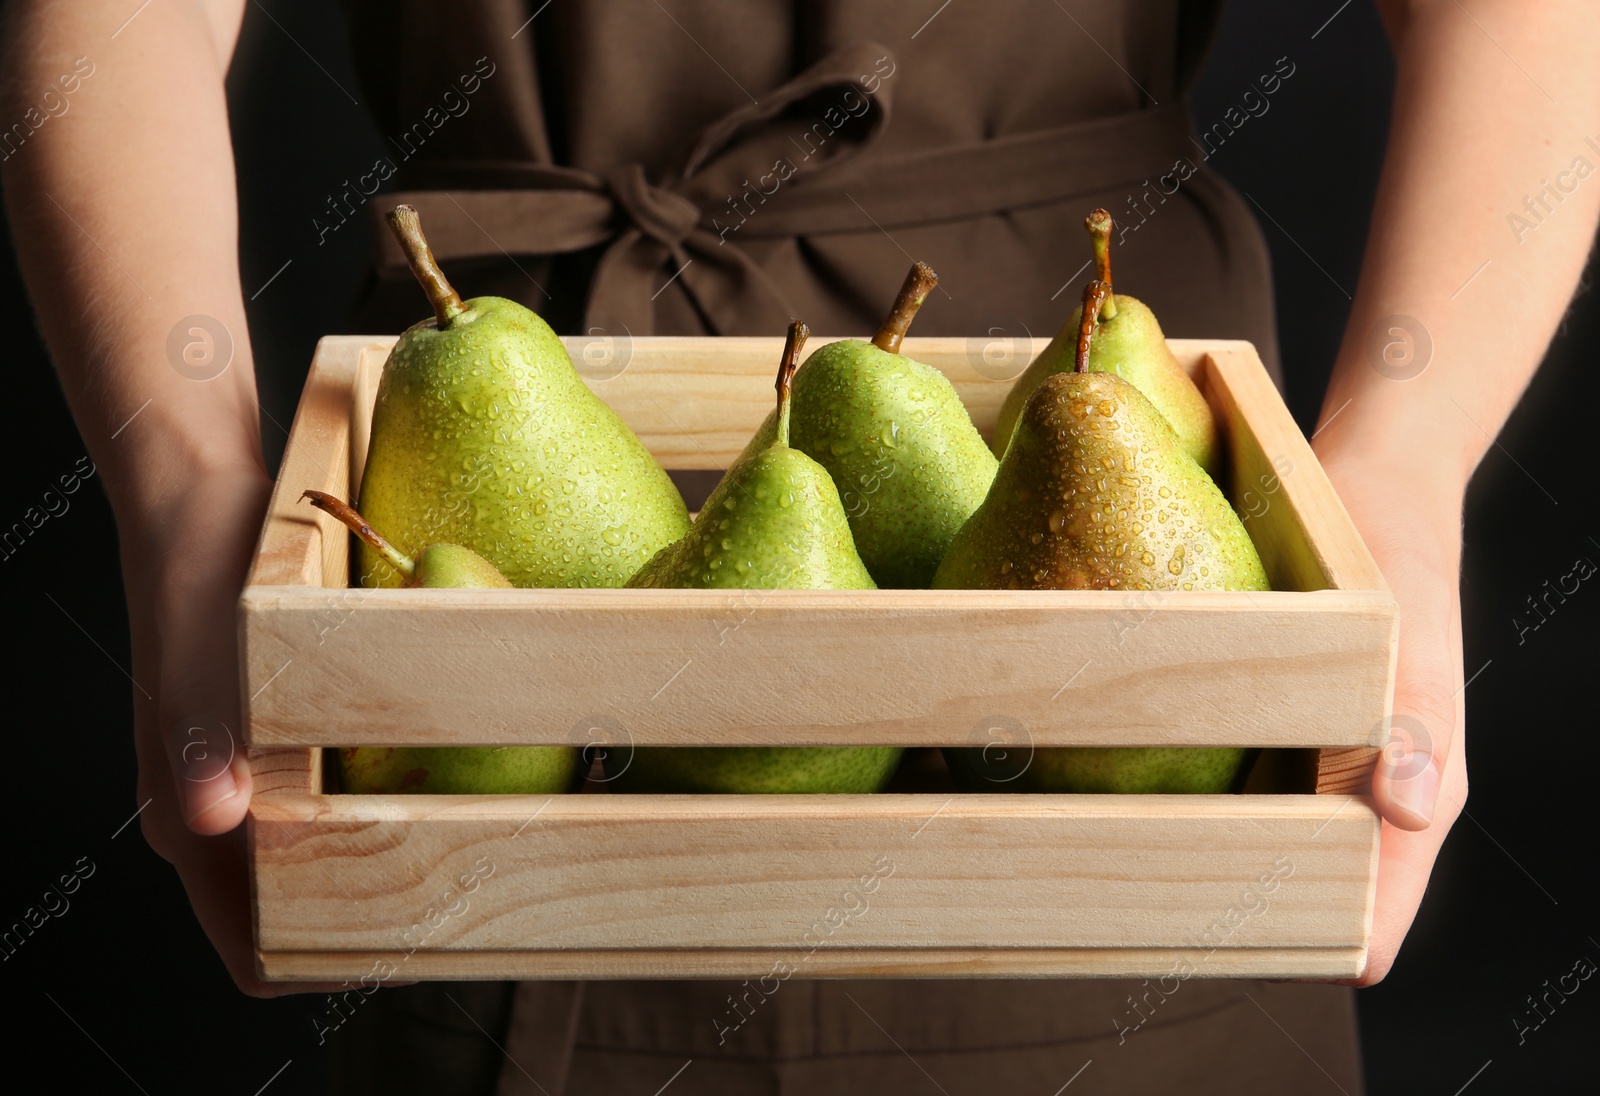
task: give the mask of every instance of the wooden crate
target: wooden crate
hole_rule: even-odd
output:
[[[266,979],[951,976],[1351,977],[1366,965],[1380,825],[1363,789],[1392,691],[1398,610],[1370,556],[1248,342],[1173,340],[1172,349],[1202,387],[1226,430],[1231,486],[1275,588],[1267,593],[349,590],[351,539],[343,527],[298,499],[305,488],[356,494],[378,376],[392,339],[336,336],[319,344],[241,607],[243,697],[256,790],[249,821],[259,966]],[[921,792],[867,796],[367,796],[328,794],[321,747],[367,745],[973,745],[1001,737],[1016,749],[1062,745],[1225,745],[1275,747],[1263,760],[1309,759],[1303,780],[1241,796],[1098,796]],[[768,410],[782,339],[645,339],[620,375],[592,383],[668,469],[716,469],[731,462]],[[986,433],[1009,386],[975,371],[964,339],[907,339],[904,352],[945,371]]]

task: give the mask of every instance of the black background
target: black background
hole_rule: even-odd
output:
[[[1447,844],[1416,925],[1392,977],[1359,997],[1372,1093],[1454,1093],[1473,1076],[1471,1093],[1572,1091],[1592,1085],[1600,983],[1588,982],[1521,1044],[1511,1018],[1527,1016],[1527,997],[1586,957],[1600,963],[1600,923],[1589,889],[1594,874],[1593,777],[1600,755],[1593,732],[1593,663],[1600,594],[1586,585],[1521,644],[1511,620],[1527,597],[1585,556],[1600,562],[1600,525],[1594,511],[1593,409],[1600,394],[1600,304],[1581,291],[1538,377],[1472,485],[1464,581],[1467,674],[1483,669],[1468,691],[1473,798]],[[144,845],[137,824],[112,837],[134,808],[126,625],[109,508],[93,483],[1,566],[8,735],[0,921],[17,920],[49,882],[83,856],[97,865],[63,917],[50,921],[0,968],[8,1058],[48,1072],[63,1090],[172,1092],[253,1093],[288,1061],[280,1091],[323,1092],[323,1064],[310,1019],[322,998],[255,1001],[237,995],[192,919],[174,873]],[[1365,0],[1347,7],[1313,38],[1337,0],[1306,6],[1234,0],[1195,100],[1197,118],[1217,118],[1274,59],[1289,56],[1298,68],[1262,115],[1221,148],[1210,162],[1271,212],[1278,314],[1292,410],[1310,427],[1349,305],[1342,290],[1355,284],[1385,132],[1393,67],[1377,18]],[[355,90],[335,7],[310,0],[272,0],[270,19],[253,3],[231,82],[243,223],[241,263],[249,293],[290,258],[293,264],[250,307],[251,337],[263,382],[265,444],[276,461],[315,338],[341,328],[367,253],[363,224],[354,220],[319,249],[307,225],[345,178],[370,166],[380,144],[362,109],[331,90],[328,76]],[[8,241],[0,299],[6,301],[0,523],[9,527],[84,453],[26,309]]]

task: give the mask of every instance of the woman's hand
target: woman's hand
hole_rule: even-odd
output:
[[[1439,847],[1465,803],[1467,784],[1462,727],[1464,710],[1459,587],[1461,506],[1467,481],[1507,420],[1542,358],[1578,283],[1600,222],[1600,187],[1579,188],[1559,204],[1559,216],[1540,217],[1537,233],[1518,232],[1507,214],[1524,209],[1534,180],[1555,175],[1589,152],[1583,135],[1600,131],[1600,69],[1592,61],[1600,33],[1600,6],[1584,0],[1551,0],[1538,6],[1507,0],[1379,0],[1398,60],[1387,147],[1360,278],[1320,419],[1315,447],[1400,605],[1400,646],[1391,741],[1374,773],[1373,792],[1384,823],[1370,964],[1359,984],[1373,984],[1387,973],[1415,914]]]
[[[176,868],[201,925],[240,989],[258,997],[324,989],[315,985],[263,983],[256,975],[243,821],[250,803],[251,777],[241,732],[236,607],[268,502],[272,484],[258,464],[201,473],[154,512],[140,515],[136,529],[124,529],[123,569],[128,596],[134,662],[138,800],[148,804],[140,816],[144,835],[154,850]]]
[[[1323,454],[1326,469],[1400,606],[1399,654],[1389,740],[1373,773],[1373,795],[1383,820],[1374,921],[1367,969],[1352,985],[1373,985],[1387,976],[1420,905],[1436,856],[1466,800],[1467,782],[1463,725],[1464,701],[1459,581],[1462,485],[1408,474],[1392,460],[1350,459]]]
[[[261,459],[255,379],[239,272],[236,192],[224,80],[245,8],[244,0],[199,0],[131,9],[119,0],[11,0],[0,59],[0,106],[6,118],[21,117],[36,90],[78,73],[70,119],[35,131],[20,155],[5,156],[1,193],[38,322],[116,517],[130,614],[141,825],[150,845],[177,869],[203,927],[242,989],[258,994],[290,992],[299,987],[263,985],[255,976],[243,829],[251,788],[239,720],[236,605],[271,487]],[[222,337],[207,346],[209,375],[195,376],[194,362],[173,348],[194,325]],[[118,42],[105,45],[110,28],[128,31]]]

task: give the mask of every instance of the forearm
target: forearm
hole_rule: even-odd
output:
[[[69,108],[6,146],[4,192],[22,271],[70,404],[127,536],[158,516],[182,486],[209,470],[261,468],[254,375],[238,273],[236,199],[223,79],[242,13],[242,3],[152,3],[111,38],[133,9],[121,0],[76,0],[71,4],[15,0],[9,6],[1,118],[22,120],[61,75],[92,64],[92,74],[71,94]],[[202,337],[180,332],[176,362],[168,338],[183,317],[212,316],[227,333],[208,360]]]
[[[1600,10],[1587,0],[1530,5],[1508,0],[1439,0],[1386,10],[1398,57],[1394,115],[1363,271],[1319,426],[1315,447],[1330,464],[1377,464],[1418,479],[1442,505],[1459,507],[1461,492],[1541,361],[1582,271],[1600,214],[1600,71],[1593,62],[1600,35]]]

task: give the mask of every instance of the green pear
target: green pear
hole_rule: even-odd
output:
[[[1219,794],[1237,790],[1249,749],[1218,747],[1077,747],[1035,749],[1030,757],[1018,752],[996,764],[980,748],[946,748],[945,755],[958,790],[974,792],[1010,791],[1044,793],[1072,792],[1083,794]]]
[[[792,385],[807,330],[803,323],[791,325],[778,375],[775,434],[769,444],[738,459],[711,493],[688,534],[653,557],[627,585],[634,588],[713,589],[872,589],[876,586],[856,550],[839,493],[824,467],[790,445]],[[616,790],[630,792],[832,793],[877,791],[891,776],[901,754],[900,748],[657,747],[607,752],[605,763]]]
[[[341,788],[348,794],[559,794],[571,791],[579,780],[579,750],[573,747],[364,747],[340,749]]]
[[[952,385],[938,370],[900,354],[900,345],[916,312],[937,281],[937,274],[920,262],[912,268],[885,323],[870,343],[859,340],[834,341],[811,354],[794,380],[792,445],[824,466],[841,492],[857,550],[879,587],[926,588],[952,538],[982,500],[998,466]],[[776,414],[770,416],[744,451],[747,456],[772,443]]]
[[[346,792],[356,794],[429,793],[452,794],[552,794],[571,789],[579,773],[579,750],[568,747],[360,747],[340,749],[341,785]],[[347,525],[358,538],[401,576],[403,586],[414,588],[512,588],[512,584],[489,562],[467,547],[453,544],[429,544],[414,559],[401,552],[369,525],[360,513],[327,493],[308,490],[301,496]]]
[[[790,327],[777,382],[778,403],[774,436],[766,446],[741,456],[710,494],[688,534],[653,556],[625,585],[634,588],[758,589],[875,589],[875,584],[856,549],[839,493],[824,466],[790,445],[792,392],[798,355],[809,333],[802,322]]]
[[[342,522],[356,535],[363,546],[373,552],[400,576],[402,586],[416,588],[512,588],[513,584],[495,567],[471,549],[455,544],[428,544],[413,558],[402,552],[373,528],[358,511],[329,494],[314,490],[306,490],[301,497]]]
[[[384,367],[373,414],[371,437],[361,488],[360,510],[405,553],[414,554],[425,544],[448,542],[475,550],[518,587],[618,587],[659,549],[683,535],[689,524],[685,505],[671,481],[628,427],[583,383],[560,340],[541,318],[518,303],[494,296],[462,301],[434,262],[415,210],[402,204],[389,214],[389,222],[435,309],[435,318],[415,324],[399,338]],[[362,584],[399,585],[401,578],[379,566],[378,554],[364,545],[359,562]]]
[[[934,587],[955,589],[1268,590],[1267,575],[1251,540],[1224,496],[1183,446],[1160,412],[1137,388],[1113,373],[1087,371],[1095,314],[1110,288],[1096,279],[1084,295],[1085,322],[1076,353],[1078,371],[1047,377],[1027,400],[988,497],[955,539],[935,578]],[[982,782],[987,765],[977,750],[947,750],[953,773],[969,787],[997,790],[1108,792],[1221,792],[1233,787],[1249,750],[1229,748],[1049,748],[1037,750],[1025,771]]]
[[[1087,368],[1093,372],[1113,373],[1134,386],[1153,404],[1177,434],[1184,449],[1211,475],[1216,475],[1221,462],[1214,416],[1202,393],[1172,355],[1156,317],[1145,304],[1125,294],[1108,294],[1101,308]],[[996,455],[1003,456],[1025,401],[1047,377],[1075,370],[1075,351],[1082,322],[1082,308],[1078,309],[1014,384],[1002,406],[991,444]],[[1104,209],[1095,209],[1084,222],[1092,240],[1098,280],[1111,285],[1109,249],[1112,218]]]

